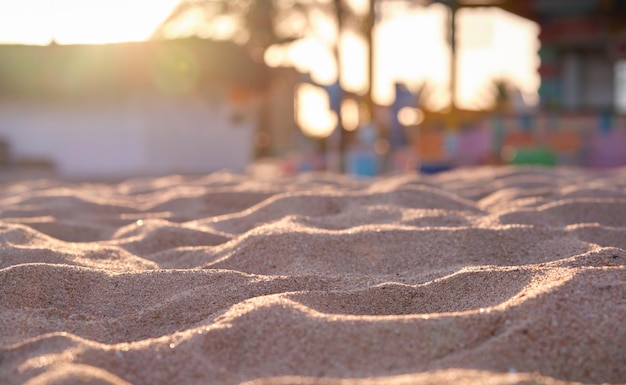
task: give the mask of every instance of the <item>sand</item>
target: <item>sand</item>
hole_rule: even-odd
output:
[[[328,174],[308,174],[276,180],[260,180],[225,172],[208,175],[134,178],[120,183],[81,183],[47,179],[5,182],[0,190],[0,384],[533,384],[626,383],[626,168],[594,171],[569,168],[468,168],[431,176],[409,174],[364,180]]]

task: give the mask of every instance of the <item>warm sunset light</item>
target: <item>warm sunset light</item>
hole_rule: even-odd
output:
[[[536,71],[538,66],[538,28],[535,23],[495,8],[486,8],[475,10],[460,10],[458,17],[458,79],[457,102],[460,108],[478,109],[487,107],[491,101],[486,92],[494,78],[503,77],[510,80],[521,92],[527,103],[533,104],[537,103],[537,91],[539,84],[539,77]],[[448,90],[450,54],[445,38],[446,32],[447,9],[439,4],[426,7],[405,9],[401,6],[389,9],[379,26],[376,43],[376,72],[374,92],[380,103],[389,104],[393,98],[393,82],[400,81],[413,85],[427,84],[432,90],[429,100],[422,101],[432,108],[443,108],[448,105],[450,97]]]
[[[626,0],[0,0],[0,384],[331,384],[626,384],[626,23]]]
[[[343,125],[345,130],[350,131],[354,131],[358,128],[359,122],[359,106],[357,101],[353,99],[345,99],[341,105],[341,116]]]
[[[5,43],[46,44],[53,40],[61,44],[90,43],[96,44],[129,41],[140,41],[148,38],[159,23],[165,19],[179,0],[153,0],[149,2],[140,0],[92,0],[88,1],[72,0],[0,0],[0,42]]]
[[[461,10],[458,17],[458,78],[457,103],[460,108],[479,109],[488,107],[493,100],[489,92],[492,82],[497,78],[505,78],[520,91],[524,103],[534,105],[538,102],[537,90],[539,85],[538,66],[538,26],[533,22],[496,8],[486,8],[475,10]],[[423,101],[429,108],[442,109],[449,105],[449,75],[450,55],[446,40],[447,10],[445,6],[437,4],[426,7],[409,7],[401,2],[395,3],[391,2],[380,10],[381,14],[375,30],[374,97],[378,103],[390,105],[394,97],[393,84],[398,81],[417,87],[426,84],[430,92],[428,100]],[[266,54],[266,61],[271,66],[294,65],[299,71],[310,73],[315,83],[330,84],[336,80],[337,68],[331,48],[336,38],[336,30],[325,21],[314,18],[315,33],[286,47],[272,46]],[[367,87],[367,48],[364,38],[346,30],[340,40],[342,60],[342,87],[348,91],[363,94]],[[367,2],[352,0],[355,5]]]
[[[419,109],[411,107],[404,107],[399,110],[398,115],[398,120],[402,125],[406,126],[419,125],[423,121],[424,117],[423,112]]]
[[[303,83],[298,86],[296,92],[296,120],[299,126],[306,135],[318,138],[324,138],[329,136],[335,128],[337,124],[337,115],[329,109],[329,101],[327,93],[321,88],[309,84]]]
[[[26,0],[22,1],[0,0],[0,43],[48,44],[52,41],[61,44],[88,43],[105,43],[146,40],[177,5],[180,0],[155,0],[148,2],[137,0]],[[477,109],[487,108],[493,100],[490,90],[491,82],[498,77],[506,79],[519,90],[524,104],[536,105],[539,80],[537,73],[538,29],[536,24],[496,8],[486,8],[477,10],[461,10],[458,16],[458,30],[459,50],[457,103],[460,108]],[[374,34],[375,54],[373,95],[377,103],[389,105],[393,99],[393,84],[398,81],[406,83],[414,89],[426,84],[429,89],[428,98],[421,101],[427,108],[442,109],[449,105],[450,57],[445,37],[446,31],[447,9],[438,3],[427,7],[412,7],[403,2],[381,2]],[[313,31],[305,38],[288,45],[270,47],[265,54],[265,62],[272,67],[291,65],[301,72],[309,73],[314,82],[325,85],[333,83],[337,76],[337,66],[332,50],[337,37],[336,27],[327,16],[314,12],[309,17]],[[340,38],[342,85],[345,90],[363,94],[367,88],[367,46],[363,37],[347,29]],[[235,24],[225,17],[216,17],[211,24],[210,34],[203,33],[206,20],[191,17],[165,29],[167,36],[185,36],[192,29],[200,36],[208,38],[242,40]],[[358,14],[367,12],[367,2],[363,0],[347,1]]]

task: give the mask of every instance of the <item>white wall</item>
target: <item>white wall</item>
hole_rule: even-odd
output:
[[[242,171],[252,158],[252,142],[257,123],[253,106],[247,106],[243,111],[245,119],[236,125],[230,120],[234,107],[223,104],[210,104],[204,100],[191,98],[157,98],[151,97],[114,103],[50,104],[0,101],[0,138],[8,141],[11,159],[44,158],[51,160],[61,174],[72,176],[115,176],[177,172],[209,172],[225,168]]]
[[[252,159],[253,151],[252,145],[255,132],[258,123],[253,106],[238,108],[224,103],[217,105],[198,99],[179,100],[164,100],[156,101],[144,106],[145,111],[142,115],[145,119],[144,148],[144,168],[150,172],[205,172],[228,168],[242,172]],[[233,120],[237,116],[242,117],[240,121]]]

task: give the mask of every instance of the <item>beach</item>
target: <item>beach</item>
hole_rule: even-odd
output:
[[[499,167],[461,168],[429,176],[413,173],[366,179],[323,173],[312,173],[267,180],[226,172],[192,176],[137,177],[114,183],[65,181],[49,178],[3,182],[0,191],[0,384],[451,384],[626,384],[626,168],[606,169]]]

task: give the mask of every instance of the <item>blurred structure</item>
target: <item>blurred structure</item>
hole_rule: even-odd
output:
[[[551,0],[436,0],[449,6],[452,14],[462,8],[497,7],[536,22],[540,26],[539,72],[541,79],[538,108],[514,109],[515,91],[503,80],[494,81],[496,101],[490,111],[461,111],[452,103],[452,108],[446,112],[426,111],[424,122],[417,132],[416,144],[423,168],[435,170],[456,165],[494,163],[533,164],[552,165],[559,164],[603,167],[626,165],[626,110],[623,106],[626,95],[624,76],[626,57],[626,1],[578,0],[567,1]],[[454,17],[451,17],[452,91],[454,95],[455,54]]]
[[[241,171],[257,160],[281,158],[280,173],[326,169],[368,176],[410,170],[434,172],[457,166],[484,164],[523,164],[603,166],[626,166],[626,0],[362,0],[366,10],[355,13],[350,1],[182,0],[147,42],[98,45],[0,46],[0,166],[51,169],[74,176],[157,174],[176,172],[209,172],[225,168]],[[539,24],[539,105],[528,105],[515,87],[506,78],[494,78],[490,93],[495,95],[492,107],[479,111],[460,109],[455,100],[457,82],[457,11],[495,6]],[[376,104],[372,96],[375,33],[384,2],[403,1],[420,7],[436,3],[447,5],[449,11],[447,41],[450,52],[450,104],[445,110],[428,110],[429,87],[396,83],[395,97],[389,106]],[[313,32],[314,16],[331,20],[323,27],[331,29],[328,45],[338,69],[334,83],[318,84],[313,76],[284,65],[286,52],[273,49]],[[345,29],[362,39],[369,52],[362,58],[368,83],[363,90],[347,92],[343,81],[347,78],[339,42]],[[300,110],[310,106],[308,116]]]
[[[242,171],[254,158],[254,141],[267,146],[267,133],[263,130],[264,124],[272,124],[278,139],[283,132],[294,129],[271,121],[278,106],[288,104],[288,111],[293,111],[293,87],[282,85],[294,76],[286,71],[275,71],[251,59],[247,50],[231,42],[190,38],[176,40],[100,45],[0,46],[0,136],[10,147],[3,151],[4,164],[16,166],[24,165],[53,167],[64,175],[94,177],[112,175],[156,174],[172,172],[209,172],[225,168]],[[276,146],[288,146],[277,139]]]
[[[287,45],[311,33],[314,16],[335,17],[336,8],[334,2],[257,0],[241,1],[213,0],[180,0],[167,19],[158,26],[152,35],[153,39],[167,39],[173,36],[191,36],[229,40],[234,42],[247,52],[251,59],[259,63],[267,62],[272,50],[267,48]],[[266,69],[269,75],[267,87],[260,102],[259,125],[254,143],[255,165],[261,164],[260,169],[266,170],[271,169],[264,162],[279,158],[283,160],[279,173],[301,170],[317,170],[327,168],[330,163],[322,153],[342,148],[341,116],[336,116],[339,128],[330,140],[310,132],[317,130],[326,131],[333,128],[327,127],[330,113],[318,115],[303,121],[302,110],[302,85],[314,84],[309,74],[296,71],[294,67],[274,65]],[[340,171],[342,167],[340,163],[333,166],[334,171]]]
[[[540,38],[541,47],[539,52],[541,63],[539,70],[542,80],[540,91],[540,102],[543,110],[560,111],[574,110],[611,111],[615,110],[615,66],[618,61],[626,59],[626,0],[601,1],[595,0],[556,1],[552,0],[532,1],[513,1],[509,0],[497,5],[508,11],[537,22],[540,27]]]

